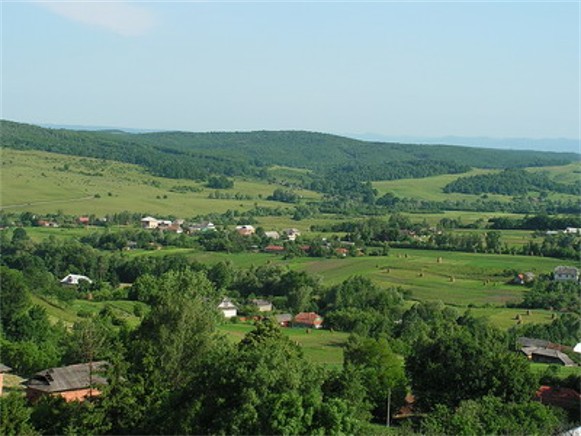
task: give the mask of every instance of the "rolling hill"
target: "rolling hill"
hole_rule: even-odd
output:
[[[349,165],[369,167],[375,175],[393,164],[402,164],[412,168],[416,162],[432,168],[426,175],[464,172],[471,168],[505,168],[564,165],[579,160],[579,155],[571,153],[501,150],[439,145],[428,145],[370,142],[361,141],[329,134],[300,131],[213,132],[205,133],[175,132],[131,133],[116,131],[77,131],[62,129],[48,129],[32,125],[3,120],[0,123],[2,147],[23,150],[36,150],[88,157],[109,159],[143,166],[155,175],[174,178],[205,179],[209,174],[242,175],[263,175],[266,167],[273,165],[329,171]]]

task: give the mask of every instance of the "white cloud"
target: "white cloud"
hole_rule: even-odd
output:
[[[149,9],[126,2],[96,2],[88,0],[80,0],[72,2],[45,1],[38,1],[41,5],[55,13],[76,22],[92,26],[103,28],[124,36],[139,36],[145,33],[155,25],[155,20],[153,14]]]

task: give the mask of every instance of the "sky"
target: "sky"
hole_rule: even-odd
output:
[[[1,118],[37,124],[89,125],[187,131],[296,130],[393,136],[479,136],[505,138],[580,138],[580,6],[578,2],[332,2],[223,2],[37,1],[1,1],[2,20]]]

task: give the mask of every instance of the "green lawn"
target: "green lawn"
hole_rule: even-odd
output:
[[[306,357],[310,360],[317,363],[328,365],[341,365],[343,362],[343,346],[346,342],[349,334],[341,332],[332,332],[328,330],[316,330],[310,329],[308,335],[305,328],[281,328],[281,331],[291,339],[300,345]],[[253,329],[252,324],[240,323],[229,323],[219,326],[219,330],[225,332],[232,341],[237,342],[241,340],[245,334]]]

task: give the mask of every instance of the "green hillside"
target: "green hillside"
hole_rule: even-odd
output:
[[[328,134],[299,131],[274,131],[207,133],[167,132],[136,134],[113,131],[74,131],[62,129],[49,129],[4,120],[0,121],[2,147],[24,150],[36,150],[88,157],[102,158],[140,165],[157,175],[172,178],[205,179],[209,174],[242,175],[264,175],[264,168],[275,165],[321,170],[339,168],[349,172],[353,165],[358,171],[362,168],[369,173],[369,180],[386,173],[385,179],[465,172],[469,167],[486,168],[499,168],[564,165],[578,160],[579,156],[572,153],[561,153],[486,149],[440,145],[436,146],[409,144],[366,142]],[[422,167],[421,172],[414,172],[418,165]]]

